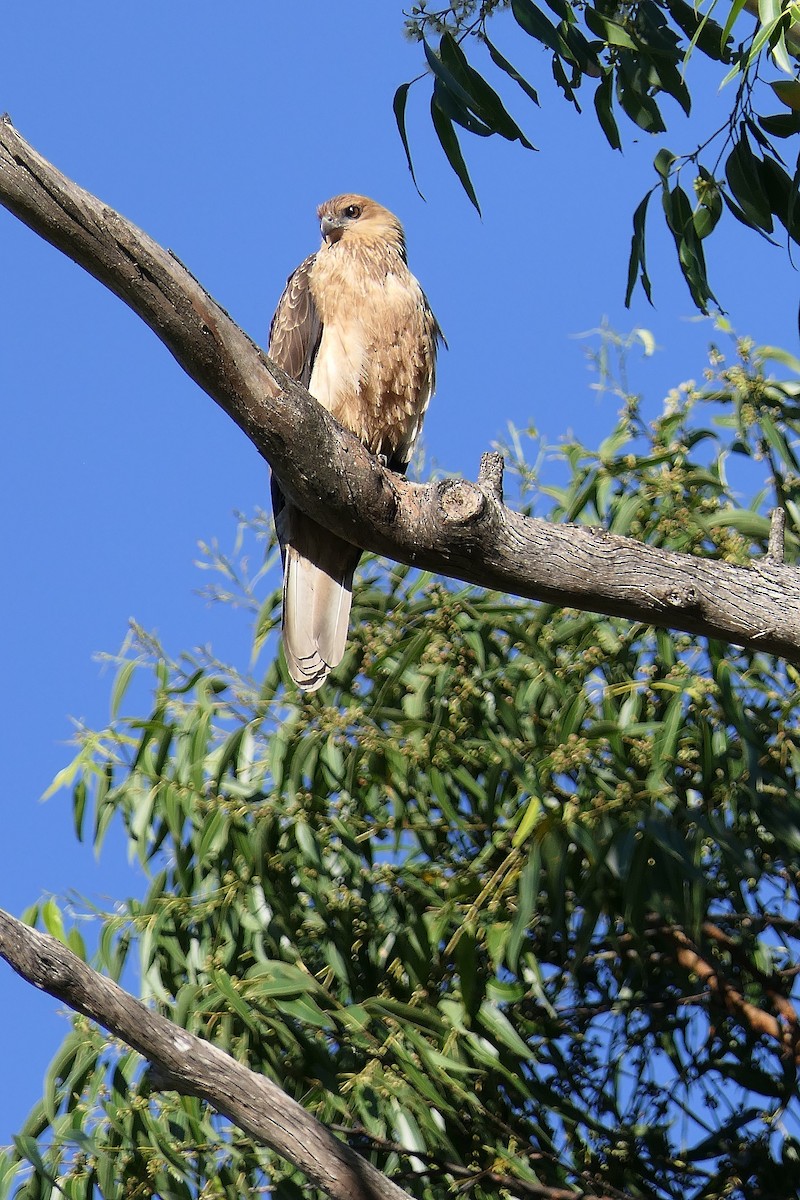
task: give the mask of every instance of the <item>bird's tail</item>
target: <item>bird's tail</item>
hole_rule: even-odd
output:
[[[315,691],[323,684],[329,672],[341,662],[346,646],[352,597],[353,575],[361,554],[359,549],[337,537],[294,508],[291,523],[291,540],[285,545],[283,601],[283,645],[289,673],[296,684],[305,691]]]

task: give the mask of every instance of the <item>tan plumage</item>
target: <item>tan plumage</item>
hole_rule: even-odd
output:
[[[405,471],[434,386],[437,344],[441,334],[421,287],[407,267],[403,229],[396,216],[372,200],[352,193],[333,198],[318,208],[323,241],[319,251],[305,260],[289,278],[272,322],[268,353],[289,375],[301,382],[340,423],[357,435],[373,453],[384,456],[391,470]],[[283,645],[291,677],[303,690],[315,691],[345,654],[354,573],[362,550],[330,533],[286,500],[273,474],[272,486],[275,521],[284,564]]]

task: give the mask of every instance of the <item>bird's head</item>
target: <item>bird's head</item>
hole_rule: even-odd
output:
[[[317,210],[324,242],[329,246],[342,241],[352,244],[359,242],[378,241],[390,244],[405,258],[405,241],[403,228],[397,217],[372,199],[356,194],[342,194],[323,203]]]

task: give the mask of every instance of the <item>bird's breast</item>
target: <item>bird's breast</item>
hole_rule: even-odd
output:
[[[338,421],[358,436],[375,453],[403,456],[413,442],[432,387],[431,335],[425,324],[426,307],[418,283],[398,258],[398,271],[379,261],[370,263],[339,253],[340,244],[330,252],[319,252],[309,281],[322,324],[322,334],[308,389]]]

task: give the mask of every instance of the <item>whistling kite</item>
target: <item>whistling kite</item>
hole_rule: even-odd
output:
[[[396,217],[373,200],[347,193],[325,202],[318,210],[323,241],[319,251],[306,259],[290,276],[271,324],[268,355],[290,376],[300,382],[340,422],[395,471],[405,471],[434,387],[439,327],[419,283],[407,267],[403,226]],[[303,690],[316,691],[345,654],[353,576],[361,550],[329,532],[285,498],[273,474],[272,485],[274,515],[284,566],[283,605],[283,642],[289,673]]]

